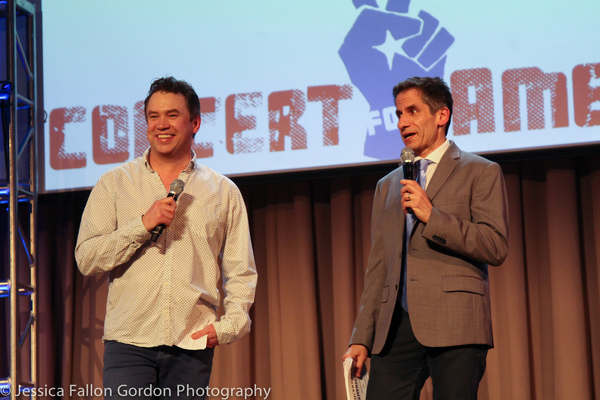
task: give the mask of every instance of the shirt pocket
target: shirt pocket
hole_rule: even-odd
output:
[[[220,228],[219,219],[217,216],[207,212],[198,212],[194,217],[190,227],[193,235],[209,239],[214,237],[219,234]]]

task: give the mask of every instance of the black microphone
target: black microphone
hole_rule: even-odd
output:
[[[171,184],[167,198],[172,197],[176,201],[184,189],[185,183],[179,179],[175,179]],[[165,224],[160,224],[154,228],[151,233],[152,233],[151,240],[155,243],[159,237],[162,233],[165,228]]]
[[[408,147],[404,147],[401,151],[401,155],[400,157],[403,164],[404,179],[414,180],[414,161],[415,155],[413,149]]]
[[[408,147],[404,147],[401,151],[401,156],[400,156],[403,166],[404,179],[409,180],[414,180],[414,161],[415,155],[413,149]],[[412,213],[412,209],[408,207],[407,212]]]

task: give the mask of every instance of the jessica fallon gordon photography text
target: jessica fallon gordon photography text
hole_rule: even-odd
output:
[[[177,385],[176,389],[168,388],[160,388],[152,386],[138,388],[125,385],[121,385],[116,390],[118,396],[141,396],[139,397],[191,395],[203,396],[226,400],[234,396],[245,399],[252,398],[265,400],[270,396],[271,388],[262,388],[255,385],[253,387],[237,388],[195,387],[188,385]],[[112,388],[95,387],[89,383],[84,386],[80,386],[72,384],[68,388],[43,386],[44,387],[31,387],[19,386],[17,395],[55,397],[63,397],[67,392],[70,397],[76,396],[88,398],[92,397],[109,396],[113,396],[113,392]],[[10,387],[2,387],[0,395],[5,396],[10,395]]]

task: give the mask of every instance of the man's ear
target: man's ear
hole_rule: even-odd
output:
[[[201,118],[200,116],[196,116],[196,117],[192,119],[193,128],[193,132],[195,135],[198,131],[200,127],[201,123]]]
[[[438,126],[443,126],[447,124],[449,120],[450,116],[450,112],[448,108],[444,107],[439,110],[438,111]]]

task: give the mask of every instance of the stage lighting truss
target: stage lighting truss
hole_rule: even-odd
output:
[[[0,298],[7,298],[10,304],[9,318],[4,325],[9,341],[2,341],[2,345],[8,344],[9,360],[0,360],[0,364],[8,361],[9,376],[0,380],[0,398],[16,400],[19,389],[36,387],[38,370],[37,355],[37,193],[38,189],[37,154],[38,121],[36,43],[36,6],[26,0],[0,1],[0,17],[6,28],[5,43],[0,43],[0,50],[6,53],[6,65],[0,65],[0,76],[6,76],[6,80],[0,82],[0,131],[4,148],[4,160],[0,164],[0,211],[8,215],[7,231],[3,232],[0,227],[0,237],[8,240],[9,255],[2,258],[2,263],[8,263],[8,268],[0,268],[4,272],[8,271],[8,277],[0,277]]]

